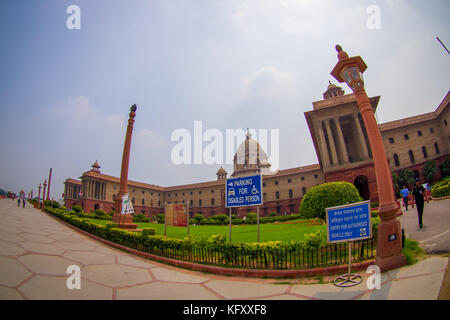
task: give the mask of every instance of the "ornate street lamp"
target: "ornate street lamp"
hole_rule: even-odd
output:
[[[379,209],[378,214],[381,220],[378,229],[376,263],[382,271],[388,270],[402,266],[406,264],[406,259],[402,252],[402,237],[400,221],[396,217],[401,210],[395,201],[394,191],[390,167],[389,167],[380,131],[379,130],[370,101],[365,91],[364,86],[363,72],[367,69],[367,66],[360,56],[354,57],[349,57],[347,53],[342,50],[341,46],[336,45],[339,61],[330,73],[341,83],[345,81],[355,94],[357,103],[366,129],[373,157],[379,200]]]

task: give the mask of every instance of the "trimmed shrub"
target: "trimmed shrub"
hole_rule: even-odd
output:
[[[300,216],[307,219],[314,218],[326,219],[325,214],[326,214],[325,209],[331,207],[362,201],[357,189],[353,184],[346,182],[329,182],[310,188],[303,198],[300,207]]]
[[[102,216],[107,214],[106,213],[104,210],[98,209],[93,212],[98,216]]]
[[[82,213],[83,212],[83,208],[82,210],[81,206],[77,205],[73,205],[72,208],[72,210],[78,213]]]
[[[164,223],[165,221],[165,215],[162,213],[158,214],[157,213],[156,218],[158,223]]]
[[[151,220],[148,218],[143,214],[135,214],[133,217],[133,222],[148,222]]]
[[[204,219],[206,218],[204,216],[200,214],[195,214],[197,215],[194,215],[193,220],[194,218],[197,222],[195,223],[198,224]]]
[[[150,235],[155,235],[156,233],[156,229],[154,228],[146,228],[148,229],[143,229],[142,232],[142,236],[145,237],[149,236]]]
[[[191,218],[190,220],[189,218],[189,223],[190,225],[197,224],[198,223],[196,219]]]
[[[271,217],[273,217],[277,216],[277,213],[276,212],[272,212],[268,215]]]
[[[246,215],[246,219],[255,220],[256,220],[257,216],[256,213],[252,212],[251,212]]]
[[[224,214],[220,214],[213,216],[212,219],[218,221],[220,225],[223,225],[228,223],[229,221],[228,217]]]
[[[444,197],[450,195],[450,177],[448,177],[443,180],[434,184],[431,190],[431,194],[433,198],[437,198]]]

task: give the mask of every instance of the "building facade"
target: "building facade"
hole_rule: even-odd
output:
[[[346,94],[342,88],[330,83],[323,95],[323,100],[313,102],[313,110],[304,112],[319,163],[315,164],[272,172],[265,152],[257,141],[253,140],[248,132],[235,155],[232,177],[261,174],[263,179],[263,203],[260,212],[263,217],[273,212],[277,214],[298,212],[302,198],[308,189],[321,183],[333,181],[346,181],[354,184],[363,198],[378,201],[377,185],[372,155],[366,130],[359,111],[354,94]],[[424,182],[424,163],[433,159],[439,169],[435,178],[442,176],[442,164],[448,156],[450,148],[449,110],[450,92],[433,112],[385,123],[379,125],[387,157],[392,171],[397,172],[403,169],[409,169]],[[225,184],[228,174],[222,167],[217,172],[216,180],[177,186],[165,187],[128,180],[128,190],[136,213],[142,213],[149,217],[164,212],[164,203],[183,203],[188,204],[190,216],[197,214],[208,216],[219,214],[229,214],[225,204]],[[101,209],[107,212],[114,211],[114,201],[119,189],[120,178],[101,173],[97,160],[90,170],[83,173],[79,179],[66,179],[64,199],[68,209],[77,203],[87,212],[97,209]],[[232,213],[242,216],[250,212],[257,212],[255,207],[232,208]],[[381,96],[369,98],[375,113]]]

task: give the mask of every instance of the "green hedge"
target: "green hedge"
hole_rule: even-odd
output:
[[[175,239],[167,238],[161,235],[156,235],[156,230],[153,228],[145,229],[141,232],[132,232],[117,228],[117,224],[109,223],[105,226],[96,224],[60,209],[52,208],[46,208],[47,212],[68,223],[80,229],[105,239],[124,246],[152,253],[163,252],[168,249],[175,250],[190,250],[195,249],[199,250],[208,249],[218,253],[225,263],[229,262],[232,256],[244,252],[246,256],[256,256],[263,251],[278,255],[281,255],[287,250],[298,248],[319,248],[327,245],[326,234],[326,230],[322,229],[305,236],[304,241],[294,241],[286,242],[276,241],[244,243],[228,243],[226,235],[213,235],[207,240],[199,239],[195,239],[189,236],[183,239]],[[374,238],[376,238],[378,227],[380,219],[378,217],[372,218],[373,234]]]
[[[443,180],[434,184],[431,190],[431,194],[433,198],[437,198],[444,197],[450,195],[450,177],[448,177]]]
[[[326,219],[326,214],[325,209],[331,207],[337,206],[363,201],[354,185],[347,182],[329,182],[310,188],[303,198],[299,208],[301,217],[306,219],[315,218]]]

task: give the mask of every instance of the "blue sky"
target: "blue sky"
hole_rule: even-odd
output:
[[[48,175],[49,167],[53,168],[51,195],[57,200],[62,194],[64,180],[69,177],[77,178],[98,159],[104,173],[119,176],[125,129],[130,105],[136,103],[138,107],[133,136],[129,175],[130,179],[166,186],[212,180],[220,165],[173,165],[170,156],[175,143],[169,139],[176,128],[185,128],[193,132],[194,121],[203,120],[203,128],[234,129],[239,128],[280,129],[280,169],[318,163],[303,112],[312,110],[312,102],[321,99],[329,80],[334,81],[329,73],[337,62],[334,46],[338,43],[351,55],[361,55],[369,67],[365,73],[366,90],[369,96],[381,95],[377,113],[378,121],[383,122],[433,111],[449,90],[450,57],[438,42],[436,35],[450,48],[449,2],[436,0],[431,2],[398,0],[368,1],[258,0],[238,1],[174,0],[170,1],[70,0],[1,0],[0,5],[0,188],[14,191],[35,189]],[[68,30],[66,7],[77,4],[81,10],[81,30]],[[380,29],[369,29],[367,8],[373,4],[380,8]],[[233,171],[230,165],[224,165],[227,172]]]

